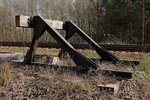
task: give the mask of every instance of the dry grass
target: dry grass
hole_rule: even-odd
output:
[[[144,95],[143,98],[144,96],[144,100],[150,100],[150,91],[149,93],[150,87],[150,66],[149,68],[150,64],[150,53],[137,53],[139,52],[132,53],[128,53],[128,54],[124,52],[125,53],[120,53],[118,54],[120,58],[125,59],[138,60],[140,61],[140,65],[136,68],[135,69],[134,68],[135,72],[133,76],[133,79],[137,81],[141,84],[142,84],[141,89],[143,91]]]
[[[62,70],[61,68],[56,70],[52,68],[46,68],[34,66],[17,66],[17,67],[8,63],[1,63],[0,72],[0,81],[2,85],[0,89],[0,98],[7,100],[8,99],[15,99],[20,98],[18,99],[47,100],[55,99],[60,100],[72,99],[93,100],[99,99],[108,100],[141,100],[149,100],[150,96],[149,89],[150,91],[150,66],[149,68],[150,62],[150,54],[144,53],[127,53],[123,52],[121,53],[119,52],[114,54],[120,58],[123,59],[139,60],[141,61],[141,65],[134,69],[135,71],[135,75],[134,73],[133,79],[126,81],[121,85],[121,89],[119,90],[118,95],[114,96],[111,94],[104,91],[104,92],[100,90],[97,86],[97,85],[101,84],[114,83],[117,81],[115,77],[103,76],[98,70],[95,75],[94,73],[93,75],[93,71],[92,71],[85,75],[80,75],[75,72],[73,72],[69,70]],[[93,51],[87,51],[86,50],[85,55],[92,57],[95,56],[95,52],[91,55],[89,54]],[[49,52],[49,50],[43,50],[43,48],[41,52],[40,50],[40,54],[43,54],[44,51]],[[1,94],[5,94],[2,97]],[[57,49],[56,52],[58,52]],[[56,50],[51,50],[54,51]]]
[[[50,68],[46,68],[34,66],[17,66],[13,65],[13,66],[9,63],[2,63],[2,65],[8,67],[2,71],[10,74],[8,75],[13,75],[10,73],[14,73],[12,74],[17,78],[11,78],[11,80],[5,82],[5,83],[0,89],[0,94],[3,94],[2,96],[0,95],[0,98],[5,100],[10,99],[15,99],[21,100],[19,99],[45,100],[64,100],[69,99],[80,100],[78,99],[87,100],[94,100],[98,99],[111,100],[116,100],[124,98],[124,99],[141,100],[140,98],[144,95],[139,95],[140,93],[144,94],[143,93],[140,89],[141,89],[141,85],[137,85],[140,84],[136,81],[125,81],[124,85],[122,85],[122,88],[117,96],[114,96],[106,91],[101,91],[97,86],[100,84],[114,83],[117,81],[115,77],[103,76],[98,70],[94,75],[92,70],[88,74],[84,75],[80,75],[75,72],[73,72],[69,70],[56,69]],[[135,95],[133,96],[127,93],[129,92]],[[9,70],[6,69],[10,69],[8,73],[7,71]]]
[[[13,75],[11,73],[12,70],[10,69],[12,69],[10,64],[5,62],[3,63],[1,63],[0,68],[0,85],[4,85],[7,81],[9,81],[13,79]]]
[[[0,52],[7,52],[20,53],[26,54],[27,50],[29,50],[29,48],[27,47],[0,47]],[[51,55],[58,55],[58,54],[60,50],[61,49],[54,49],[56,48],[52,49],[44,48],[45,49],[41,48],[37,48],[36,50],[36,54],[40,54]]]

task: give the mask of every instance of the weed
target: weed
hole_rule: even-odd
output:
[[[0,85],[4,85],[4,83],[12,79],[11,71],[11,67],[9,66],[12,66],[8,63],[2,63],[0,67]]]
[[[90,86],[88,85],[82,85],[82,89],[86,91],[91,90]]]

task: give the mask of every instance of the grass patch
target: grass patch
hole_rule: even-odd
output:
[[[130,55],[119,55],[117,56],[121,59],[128,60],[136,60],[140,61],[140,65],[138,66],[138,70],[141,71],[143,71],[148,75],[149,79],[150,79],[149,75],[150,77],[150,55],[149,55],[146,53],[140,53],[137,55],[133,55],[135,54],[128,56]]]
[[[8,63],[2,63],[0,67],[0,85],[4,85],[5,83],[6,82],[13,79],[13,75],[11,73],[11,65]]]
[[[149,55],[142,53],[144,54],[139,54],[141,55],[137,56],[137,60],[141,61],[140,62],[140,66],[139,64],[138,69],[140,71],[144,71],[145,75],[145,79],[146,77],[149,81],[150,79],[150,56],[147,56]]]
[[[37,54],[51,55],[58,55],[60,53],[57,51],[46,51],[38,50],[34,53]]]
[[[83,55],[90,58],[96,58],[101,57],[96,53],[94,53],[84,52]]]
[[[75,89],[79,89],[85,91],[89,91],[91,89],[90,86],[82,83],[76,83],[64,81],[60,81],[58,85],[58,87],[61,89],[65,89],[63,90],[69,91]]]

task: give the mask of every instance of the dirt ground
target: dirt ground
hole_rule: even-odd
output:
[[[102,75],[98,70],[94,72],[91,69],[88,74],[80,74],[75,71],[73,71],[68,69],[56,68],[58,69],[52,68],[39,66],[21,65],[5,62],[1,62],[0,65],[0,99],[3,100],[150,100],[150,95],[149,91],[150,87],[149,75],[147,79],[146,77],[145,79],[145,73],[143,70],[139,70],[138,68],[134,69],[133,68],[134,72],[132,79],[120,81],[121,83],[120,88],[117,94],[115,96],[111,91],[107,90],[103,90],[98,87],[99,83],[100,84],[114,83],[118,81],[112,74],[112,76]],[[124,56],[121,55],[127,55],[129,59],[130,57],[134,55],[140,55],[138,54],[131,54],[121,53],[117,52],[115,54],[123,58]],[[9,49],[13,51],[16,50],[16,51],[20,49],[17,49],[3,48],[2,47],[1,52],[8,50],[9,52]],[[49,53],[50,52],[48,49],[44,50],[42,48],[42,52],[45,51]],[[109,65],[108,63],[106,64],[101,64],[102,66]],[[25,53],[27,49],[27,47],[23,52]],[[90,52],[92,51],[87,51]]]
[[[46,68],[34,66],[20,66],[12,64],[6,63],[1,63],[1,66],[6,66],[10,70],[11,78],[3,83],[0,87],[0,96],[1,100],[71,100],[69,99],[78,100],[129,100],[146,100],[146,94],[142,90],[143,84],[134,79],[126,80],[121,84],[119,92],[114,96],[111,92],[103,90],[102,90],[97,86],[102,83],[105,84],[110,83],[114,83],[117,81],[115,77],[104,76],[99,73],[94,75],[91,73],[84,75],[80,75],[74,72],[72,72],[68,70],[64,70],[58,69],[56,70],[52,68]]]

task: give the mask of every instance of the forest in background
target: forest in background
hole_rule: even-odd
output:
[[[56,20],[66,21],[69,20],[74,22],[75,23],[98,43],[108,43],[131,44],[150,44],[149,37],[150,39],[150,0],[0,0],[0,41],[13,41],[30,42],[32,38],[32,29],[18,28],[16,28],[15,23],[15,15],[26,15],[28,16],[41,15],[45,18]],[[55,40],[51,37],[46,35],[48,35],[49,34],[45,34],[41,39],[40,41],[45,42],[52,42]],[[84,41],[77,36],[74,36],[71,40],[71,42],[78,43],[83,43]]]

